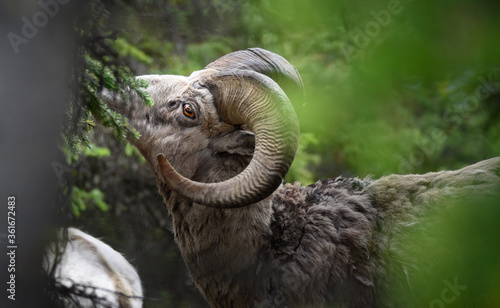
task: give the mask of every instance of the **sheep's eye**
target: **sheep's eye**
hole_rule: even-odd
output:
[[[195,117],[195,111],[193,107],[190,104],[186,103],[184,104],[183,105],[183,111],[184,115],[192,119],[196,118]]]

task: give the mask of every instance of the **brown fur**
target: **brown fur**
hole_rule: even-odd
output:
[[[217,209],[207,208],[176,197],[160,184],[160,189],[173,216],[175,228],[175,236],[194,281],[212,307],[318,307],[333,304],[337,307],[381,307],[386,282],[390,279],[388,272],[392,271],[401,245],[398,236],[404,232],[405,227],[422,219],[430,209],[438,207],[440,201],[474,195],[487,195],[493,193],[500,183],[500,158],[495,158],[455,171],[447,171],[418,175],[392,175],[373,181],[340,178],[324,180],[306,187],[288,184],[283,185],[271,197],[257,204],[241,209]]]

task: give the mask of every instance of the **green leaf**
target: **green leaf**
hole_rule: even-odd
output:
[[[114,41],[113,46],[116,51],[121,55],[119,56],[129,56],[134,58],[141,62],[149,65],[153,63],[153,59],[141,50],[135,46],[129,43],[126,39],[122,38],[119,38]]]
[[[88,205],[94,205],[103,212],[109,211],[109,206],[104,200],[104,193],[96,188],[93,189],[89,192],[79,188],[73,185],[72,190],[71,198],[72,204],[72,211],[76,217],[80,217],[82,212],[86,211],[88,209]]]
[[[94,144],[89,144],[88,147],[84,148],[83,154],[86,156],[95,157],[107,157],[111,155],[111,152],[109,148],[104,147],[100,147]]]
[[[90,191],[89,196],[100,210],[104,212],[108,211],[109,208],[107,204],[103,199],[104,199],[104,195],[103,192],[96,188],[95,188]]]

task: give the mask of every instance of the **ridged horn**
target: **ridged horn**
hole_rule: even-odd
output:
[[[287,96],[276,82],[268,76],[290,74],[286,77],[280,77],[293,81],[301,87],[302,83],[299,73],[285,59],[277,55],[278,61],[273,63],[268,56],[267,61],[261,59],[246,60],[245,64],[239,60],[242,53],[236,52],[223,57],[209,65],[207,69],[214,69],[219,72],[200,76],[199,84],[209,89],[213,95],[219,115],[224,122],[234,125],[245,124],[255,135],[255,148],[253,157],[248,166],[238,175],[225,181],[217,183],[201,183],[190,180],[177,173],[163,155],[159,154],[157,157],[163,179],[166,185],[179,194],[197,203],[208,206],[222,208],[231,208],[245,206],[260,201],[268,196],[278,188],[292,163],[298,145],[299,131],[298,121],[292,105]],[[230,62],[231,55],[239,55],[234,62]],[[265,51],[269,57],[272,53]],[[265,70],[267,74],[260,73]]]
[[[251,70],[265,75],[271,78],[280,85],[281,88],[287,93],[288,90],[294,90],[298,89],[302,92],[304,88],[302,80],[296,68],[289,63],[285,58],[277,54],[261,48],[249,48],[247,49],[233,52],[223,56],[209,64],[204,69],[214,69],[220,71],[233,69],[242,70]]]

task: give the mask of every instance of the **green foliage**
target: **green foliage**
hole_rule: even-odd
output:
[[[153,104],[145,90],[147,83],[135,79],[134,75],[119,56],[131,56],[148,63],[148,57],[141,51],[130,44],[123,38],[113,39],[114,34],[106,27],[107,8],[100,0],[91,0],[88,4],[88,11],[82,12],[81,19],[76,21],[75,28],[83,43],[78,50],[78,64],[75,68],[71,81],[72,89],[69,93],[68,121],[65,125],[63,136],[65,152],[70,159],[76,159],[78,155],[80,146],[88,147],[89,143],[88,135],[95,125],[94,120],[106,127],[111,127],[117,138],[123,140],[128,137],[134,139],[140,136],[120,114],[110,109],[103,101],[100,94],[105,88],[121,96],[126,100],[130,93],[137,94],[148,106]]]
[[[86,69],[83,82],[84,90],[86,93],[86,108],[95,119],[104,126],[113,128],[116,136],[121,140],[125,140],[127,135],[131,135],[135,139],[139,137],[139,133],[129,126],[127,120],[123,118],[120,114],[110,109],[99,95],[103,88],[111,90],[121,96],[126,100],[129,98],[129,94],[128,89],[138,95],[148,105],[154,104],[145,90],[147,83],[141,80],[136,80],[127,67],[118,67],[101,62],[92,58],[87,54],[85,57]]]
[[[146,161],[146,160],[141,154],[138,149],[131,144],[132,143],[127,142],[124,149],[125,154],[127,157],[131,157],[134,156],[138,158],[140,162],[145,163]]]
[[[246,44],[257,45],[280,53],[292,62],[301,73],[307,93],[306,105],[294,105],[299,115],[302,131],[311,134],[322,142],[309,150],[320,154],[322,162],[313,172],[321,177],[331,177],[344,173],[362,176],[370,174],[376,177],[392,173],[419,173],[444,168],[457,168],[479,160],[498,155],[498,119],[500,112],[498,105],[500,85],[499,67],[500,43],[495,38],[495,29],[500,27],[500,23],[491,13],[490,2],[461,1],[459,5],[448,0],[443,3],[404,1],[358,1],[351,3],[340,1],[269,1],[261,0],[244,6]],[[337,163],[338,169],[323,165]]]
[[[104,64],[86,54],[84,57],[84,63],[85,69],[83,75],[78,78],[79,82],[79,96],[72,96],[71,106],[69,112],[69,118],[74,122],[72,126],[67,127],[64,137],[64,150],[69,161],[76,160],[83,147],[85,155],[90,155],[94,154],[99,155],[103,153],[93,153],[88,135],[95,125],[94,119],[98,121],[103,126],[112,128],[116,137],[123,142],[128,137],[135,139],[139,138],[140,134],[128,125],[128,121],[115,111],[110,109],[102,99],[100,93],[105,89],[111,90],[120,95],[126,99],[129,97],[129,89],[143,99],[146,104],[150,105],[154,104],[145,90],[148,84],[143,81],[136,80],[131,74],[128,68]],[[86,110],[82,112],[76,104],[79,100]]]
[[[101,147],[97,146],[94,144],[89,144],[89,146],[83,150],[83,155],[93,157],[103,157],[110,156],[111,153],[109,149],[105,147]]]
[[[308,185],[313,183],[317,180],[314,175],[310,170],[310,167],[318,165],[320,161],[320,157],[319,155],[308,152],[308,147],[319,144],[319,140],[316,139],[311,133],[305,133],[301,134],[297,150],[294,161],[291,167],[284,180],[292,183],[296,181],[301,182],[302,185]]]
[[[500,194],[490,198],[481,198],[474,200],[467,199],[447,204],[449,210],[445,213],[434,213],[433,219],[412,226],[413,232],[408,232],[404,242],[409,244],[403,247],[403,253],[412,257],[412,261],[420,266],[407,265],[406,277],[398,277],[392,287],[392,293],[398,297],[401,303],[411,303],[415,307],[438,307],[442,306],[451,307],[498,307],[500,303],[500,296],[497,291],[500,286],[500,266],[498,262],[500,254],[497,235],[500,231],[498,220],[500,216]]]
[[[81,213],[89,208],[89,206],[94,206],[101,211],[104,212],[108,211],[109,207],[107,203],[104,200],[104,195],[102,191],[96,188],[95,188],[90,191],[86,191],[79,188],[73,185],[71,193],[71,201],[73,214],[77,217],[80,217]]]
[[[198,70],[204,67],[209,63],[213,61],[222,55],[226,54],[233,51],[231,47],[221,40],[217,40],[213,39],[203,43],[194,44],[190,44],[187,48],[186,54],[189,60],[189,62],[194,64],[191,70]]]
[[[132,57],[138,61],[148,65],[152,65],[153,59],[144,52],[128,42],[125,38],[119,38],[115,40],[113,44],[113,48],[119,52],[120,56],[125,57],[129,56]]]

